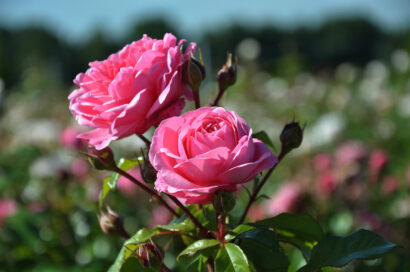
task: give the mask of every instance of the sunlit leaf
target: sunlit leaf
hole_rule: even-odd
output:
[[[204,240],[199,240],[195,242],[190,245],[178,255],[177,260],[178,260],[180,256],[188,254],[192,254],[198,251],[208,248],[213,247],[221,243],[217,240],[213,239],[202,239]]]
[[[226,243],[223,248],[222,246],[219,250],[215,259],[215,272],[251,272],[248,261],[246,256],[239,246],[231,243]]]

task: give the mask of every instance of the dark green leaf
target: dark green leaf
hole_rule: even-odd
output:
[[[220,248],[215,259],[215,272],[251,272],[247,258],[241,249],[236,245],[228,242],[225,246]]]
[[[260,140],[267,145],[273,148],[274,148],[274,146],[272,142],[269,137],[265,131],[258,131],[260,132],[256,132],[252,134],[252,137]]]
[[[151,238],[152,236],[156,234],[156,232],[145,228],[143,228],[139,230],[138,231],[136,234],[126,241],[124,245],[134,244],[138,244],[144,242],[145,242]]]
[[[239,236],[241,240],[240,246],[258,271],[287,271],[289,264],[287,258],[280,247],[278,238],[276,232],[266,229],[254,229],[243,233]]]
[[[141,264],[137,258],[131,257],[127,259],[126,259],[122,266],[121,267],[120,272],[155,272],[159,270],[148,267],[146,267]]]
[[[213,247],[221,243],[217,240],[213,239],[202,239],[204,240],[199,240],[195,242],[190,245],[178,255],[177,260],[178,260],[180,256],[188,254],[192,254],[198,251],[208,248]]]
[[[328,266],[340,267],[345,265],[354,259],[373,259],[387,253],[397,245],[391,243],[380,236],[368,230],[359,230],[347,236],[342,237],[334,236],[327,236],[314,247],[312,251],[311,258],[307,265],[298,271],[318,271],[320,268]]]
[[[305,258],[309,259],[310,255],[310,251],[317,242],[321,240],[324,236],[323,232],[319,224],[311,216],[307,215],[303,215],[291,214],[284,213],[277,216],[260,221],[257,222],[253,225],[263,225],[274,229],[279,235],[279,239],[284,242],[292,244],[300,248]]]
[[[199,255],[187,266],[188,267],[184,270],[187,272],[203,272],[207,271],[205,263],[207,259],[206,257]]]

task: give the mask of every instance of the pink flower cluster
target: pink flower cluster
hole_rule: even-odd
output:
[[[239,185],[255,178],[257,174],[277,163],[277,159],[261,141],[252,137],[252,132],[247,123],[234,112],[218,107],[203,107],[180,116],[185,104],[184,98],[191,99],[193,94],[184,80],[184,64],[191,60],[191,55],[195,52],[196,44],[190,43],[183,54],[182,49],[183,40],[179,42],[172,34],[165,34],[162,40],[151,39],[145,35],[142,39],[127,45],[117,53],[110,55],[107,60],[91,62],[89,70],[78,75],[73,82],[80,87],[73,91],[69,97],[71,111],[81,125],[93,127],[95,129],[81,134],[77,137],[85,140],[97,149],[103,149],[113,141],[135,134],[141,135],[152,126],[160,125],[155,132],[149,153],[150,162],[157,172],[156,190],[176,197],[186,204],[201,203],[210,203],[216,190],[236,191]],[[120,180],[120,189],[129,185]]]

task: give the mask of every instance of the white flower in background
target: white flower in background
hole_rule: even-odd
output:
[[[400,72],[404,72],[408,70],[410,66],[410,62],[409,53],[406,51],[402,49],[398,49],[394,51],[391,56],[391,61],[393,66],[396,70]]]
[[[338,134],[342,132],[345,126],[346,121],[344,117],[341,113],[332,112],[323,115],[311,126],[308,125],[305,130],[303,143],[299,149],[302,152],[307,152],[314,148],[330,143],[335,140]]]
[[[261,48],[260,44],[257,40],[250,38],[248,38],[243,40],[239,43],[237,47],[237,51],[239,58],[248,61],[252,61],[257,59],[257,58],[260,54]]]

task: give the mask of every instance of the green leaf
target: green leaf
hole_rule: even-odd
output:
[[[260,132],[256,132],[252,134],[252,137],[260,140],[267,145],[273,148],[274,148],[274,146],[272,142],[269,137],[265,131],[258,131]]]
[[[148,267],[146,267],[141,264],[138,259],[134,257],[129,257],[131,258],[127,258],[121,267],[120,272],[155,272],[159,270]]]
[[[156,232],[144,228],[139,230],[136,234],[125,242],[118,255],[115,261],[108,271],[108,272],[112,272],[139,271],[157,271],[152,268],[147,268],[143,266],[138,262],[137,257],[139,256],[135,252],[138,247],[138,244],[145,242],[151,238]],[[139,263],[139,266],[136,265],[135,260]],[[127,263],[129,259],[134,259]],[[127,265],[124,269],[123,267],[126,263]],[[133,268],[134,270],[130,269]]]
[[[122,266],[124,258],[125,253],[125,249],[126,248],[122,247],[115,261],[111,266],[108,271],[109,272],[119,272]]]
[[[196,258],[186,267],[185,271],[188,272],[203,272],[207,271],[205,264],[207,259],[206,257],[199,255],[198,254],[197,258]]]
[[[246,255],[243,252],[237,245],[228,242],[225,246],[220,248],[215,259],[215,272],[251,272],[249,265]]]
[[[244,232],[255,229],[255,227],[247,224],[241,224],[233,229],[232,231],[225,235],[225,239],[226,241],[230,241],[236,237],[238,235]]]
[[[198,251],[208,248],[213,247],[221,243],[217,240],[213,239],[202,239],[204,240],[199,240],[195,242],[190,245],[178,255],[177,260],[179,260],[179,257],[183,255],[190,254],[192,254]]]
[[[349,235],[341,237],[337,236],[327,236],[314,247],[312,251],[311,258],[307,265],[301,268],[299,271],[317,271],[321,268],[326,266],[341,267],[345,265],[349,262],[355,259],[373,259],[387,253],[392,249],[396,247],[396,245],[386,240],[380,236],[368,230],[359,230]]]
[[[117,173],[113,173],[112,175],[105,178],[102,190],[99,196],[99,207],[102,208],[103,204],[104,201],[109,192],[112,191],[116,190],[116,188],[117,182],[120,177],[121,176]],[[117,166],[121,169],[125,171],[127,171],[134,167],[140,163],[140,160],[136,159],[135,160],[131,160],[123,158],[121,158],[118,163]]]
[[[171,221],[168,225],[158,225],[157,228],[162,229],[173,231],[177,231],[188,232],[192,231],[195,229],[195,225],[185,214],[180,217]]]
[[[283,213],[277,216],[259,221],[252,225],[258,226],[263,225],[274,229],[277,234],[278,232],[280,241],[293,244],[299,248],[302,252],[305,258],[308,259],[310,258],[310,251],[324,236],[323,232],[320,226],[317,221],[310,216],[305,214],[301,215],[293,214]]]
[[[134,234],[131,238],[126,241],[124,245],[137,244],[144,242],[145,242],[151,238],[152,236],[156,234],[156,231],[153,231],[146,228],[141,228],[143,229],[138,230],[136,234]]]
[[[273,271],[278,272],[287,271],[288,265],[289,267],[289,262],[279,245],[279,240],[276,233],[274,231],[266,229],[254,229],[243,233],[239,236],[241,240],[240,246],[258,271]]]

